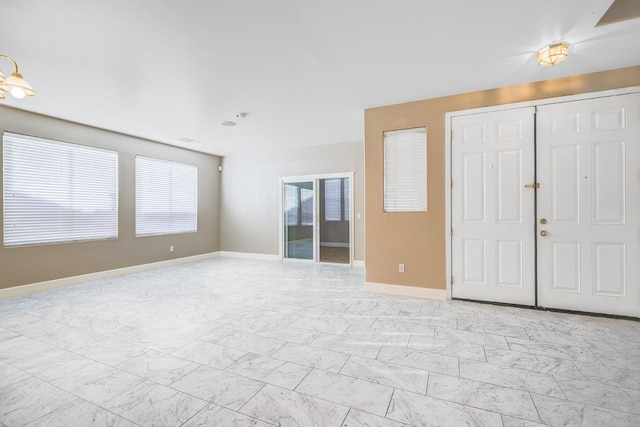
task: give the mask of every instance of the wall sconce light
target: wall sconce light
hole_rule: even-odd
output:
[[[537,56],[538,66],[553,66],[565,60],[568,56],[568,52],[569,44],[565,42],[560,42],[562,43],[553,44],[546,47],[538,51]]]
[[[29,84],[24,79],[18,70],[18,66],[15,60],[8,55],[0,54],[0,57],[6,58],[13,62],[15,70],[9,77],[5,78],[0,70],[0,99],[6,99],[5,92],[11,93],[16,98],[21,99],[27,96],[35,96],[35,92]]]

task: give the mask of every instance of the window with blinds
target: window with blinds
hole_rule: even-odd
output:
[[[323,180],[324,184],[324,221],[349,221],[349,213],[350,207],[349,202],[350,180],[349,178],[336,178]]]
[[[426,212],[427,206],[427,181],[426,177],[427,167],[427,146],[426,127],[384,132],[384,212]]]
[[[342,180],[338,178],[336,179],[328,179],[324,180],[324,207],[325,221],[342,221]]]
[[[118,153],[114,151],[5,132],[3,136],[3,193],[4,213],[3,217],[4,243],[6,247],[114,238],[118,237]]]
[[[343,217],[344,221],[350,221],[350,178],[345,178],[342,183],[343,187]]]
[[[141,156],[136,156],[135,163],[136,211],[136,236],[160,234],[171,234],[197,231],[197,166],[179,163]]]
[[[285,225],[290,226],[295,226],[299,224],[299,205],[300,207],[299,198],[299,189],[296,185],[285,184],[284,187],[285,221]]]

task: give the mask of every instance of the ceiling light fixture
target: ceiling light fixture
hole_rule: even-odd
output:
[[[11,93],[16,98],[21,99],[27,96],[35,96],[35,92],[29,84],[25,81],[23,77],[19,72],[17,63],[13,58],[7,55],[0,54],[0,57],[7,58],[13,63],[15,70],[9,77],[5,78],[0,71],[0,99],[6,99],[5,92]]]
[[[568,52],[569,44],[565,42],[559,42],[561,43],[552,44],[538,51],[537,56],[537,61],[539,66],[553,66],[565,60],[568,56]]]

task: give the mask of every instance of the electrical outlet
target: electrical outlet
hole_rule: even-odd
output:
[[[405,267],[404,264],[400,263],[402,264],[399,264],[398,269],[399,272],[403,273],[405,271]]]
[[[172,252],[174,251],[174,247],[172,244],[169,248],[169,251]]]

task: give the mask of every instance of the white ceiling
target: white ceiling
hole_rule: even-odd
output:
[[[38,93],[36,97],[22,100],[6,99],[1,104],[214,154],[225,155],[267,149],[328,144],[363,139],[363,109],[372,107],[474,91],[640,64],[640,19],[594,27],[614,0],[144,0],[1,0],[0,52],[15,57],[24,76]],[[570,42],[570,57],[554,68],[537,67],[534,53],[546,44],[560,41]],[[10,62],[1,59],[0,67],[6,76],[12,72]],[[239,122],[231,128],[220,125],[225,119]],[[247,118],[235,118],[238,112],[248,112]],[[187,143],[178,140],[185,137],[200,141]]]

